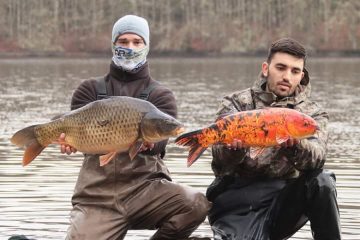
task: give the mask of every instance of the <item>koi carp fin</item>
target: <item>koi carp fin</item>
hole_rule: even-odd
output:
[[[190,149],[188,156],[187,163],[187,167],[190,167],[201,155],[207,148],[199,145],[195,146],[192,146]]]
[[[101,155],[99,158],[100,166],[103,166],[107,164],[115,157],[116,153],[117,152],[110,152],[104,155]]]
[[[265,148],[256,147],[254,148],[250,148],[250,158],[254,159],[260,155],[264,152]]]
[[[138,141],[134,143],[133,143],[130,148],[129,151],[129,155],[131,160],[133,160],[135,157],[139,152],[143,145],[143,143],[139,141]]]
[[[175,144],[183,146],[192,146],[198,144],[198,139],[202,137],[202,130],[196,130],[198,131],[194,131],[186,133],[185,133],[179,136],[175,139]]]
[[[283,135],[279,135],[281,136],[277,135],[276,137],[276,141],[279,145],[285,142],[289,139],[289,136]]]
[[[202,130],[199,130],[191,132],[185,133],[181,135],[175,139],[175,144],[183,146],[187,146],[190,147],[190,148],[187,161],[187,166],[190,167],[200,156],[207,148],[207,146],[205,147],[199,144],[199,138],[203,137]]]

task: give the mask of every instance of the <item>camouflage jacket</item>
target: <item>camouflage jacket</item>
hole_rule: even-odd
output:
[[[260,77],[251,88],[236,92],[224,97],[217,113],[218,117],[240,111],[256,109],[267,107],[284,107],[291,108],[304,113],[314,118],[319,125],[320,131],[315,136],[301,140],[299,144],[290,148],[268,148],[260,155],[254,159],[250,158],[248,153],[249,149],[233,150],[228,149],[223,145],[214,145],[212,149],[213,160],[211,165],[216,177],[231,176],[236,176],[248,178],[290,178],[297,177],[301,172],[313,169],[322,168],[326,158],[326,148],[328,136],[327,128],[328,120],[328,114],[323,110],[314,102],[309,99],[311,90],[310,82],[298,87],[294,96],[280,99],[273,93],[265,91],[266,83],[266,79]]]

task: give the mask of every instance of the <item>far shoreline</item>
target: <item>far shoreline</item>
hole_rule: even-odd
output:
[[[87,58],[111,58],[111,52],[44,52],[22,51],[18,51],[14,52],[0,52],[0,59],[9,59],[32,58],[80,58],[78,59]],[[218,58],[241,57],[263,57],[267,55],[267,52],[263,51],[235,53],[230,54],[228,53],[201,52],[151,52],[150,50],[149,57],[152,58]],[[312,58],[360,58],[360,51],[311,51],[307,54]]]

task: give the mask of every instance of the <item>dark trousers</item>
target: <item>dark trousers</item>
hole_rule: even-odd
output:
[[[151,238],[152,240],[159,239],[163,240],[170,239],[186,239],[203,222],[210,207],[210,204],[202,193],[198,192],[191,188],[174,183],[164,179],[155,179],[145,181],[135,189],[120,200],[114,195],[109,202],[104,196],[104,203],[98,202],[93,203],[90,198],[83,202],[75,204],[71,213],[71,224],[68,231],[67,240],[119,240],[124,238],[128,229],[159,229]],[[96,191],[102,191],[101,188]]]
[[[297,179],[289,180],[279,180],[245,181],[242,179],[235,179],[235,182],[230,185],[226,191],[215,198],[213,202],[213,206],[209,213],[209,220],[213,230],[215,240],[225,239],[234,240],[239,240],[252,239],[250,240],[286,239],[295,234],[309,219],[313,235],[315,240],[330,240],[341,239],[340,220],[338,207],[336,198],[335,175],[329,171],[323,170],[316,170],[304,174]]]

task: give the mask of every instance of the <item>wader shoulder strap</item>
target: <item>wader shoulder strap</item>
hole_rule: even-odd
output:
[[[99,100],[104,99],[108,97],[105,81],[105,77],[99,77],[97,78],[96,79],[96,84],[97,100]]]
[[[109,97],[107,93],[107,91],[104,77],[99,77],[97,78],[96,79],[96,84],[97,100],[100,100]],[[151,92],[158,86],[161,85],[157,82],[153,82],[146,88],[141,92],[137,98],[147,101]]]
[[[157,82],[152,82],[154,83],[150,83],[150,85],[146,88],[139,94],[138,98],[144,100],[148,100],[149,96],[153,89],[154,90],[157,86],[161,85]]]

